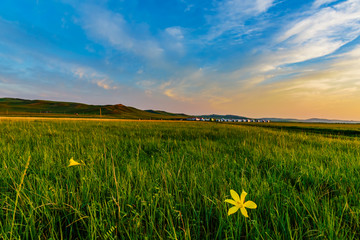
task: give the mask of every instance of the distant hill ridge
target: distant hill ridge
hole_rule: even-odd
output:
[[[209,115],[200,115],[196,117],[205,118],[209,118],[222,119],[220,118],[229,119],[248,119],[250,118],[241,116],[233,115],[222,115],[213,114]]]
[[[43,100],[30,100],[15,98],[0,98],[0,116],[37,116],[60,117],[100,117],[109,118],[132,119],[184,119],[194,117],[181,113],[171,113],[159,110],[142,110],[121,104],[109,105],[93,105],[71,102],[66,102]],[[360,123],[359,121],[334,120],[313,118],[305,120],[278,118],[258,118],[265,120],[269,120],[273,122],[298,122],[321,123]],[[229,119],[258,119],[256,118],[252,118],[234,115],[222,115],[212,114],[210,115],[200,115],[196,117],[209,118],[214,118],[218,119],[222,118]]]
[[[66,116],[97,117],[115,118],[134,119],[180,119],[187,118],[189,115],[172,113],[163,111],[149,110],[142,110],[132,107],[126,106],[122,104],[110,105],[90,105],[81,103],[52,101],[44,100],[30,100],[15,98],[0,98],[0,115],[14,115],[37,116],[59,116],[57,117]]]

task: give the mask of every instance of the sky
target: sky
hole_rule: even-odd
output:
[[[360,0],[134,0],[0,0],[0,97],[9,97],[78,102],[92,104],[122,104],[142,109],[154,109],[187,114],[234,114],[253,118],[274,117],[306,119],[311,118],[322,118],[360,121]]]

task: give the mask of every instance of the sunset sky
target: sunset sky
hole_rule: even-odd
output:
[[[94,104],[122,104],[142,109],[154,109],[191,114],[235,114],[248,117],[319,118],[354,120],[360,121],[360,1],[356,0],[212,0],[89,0],[85,1],[67,0],[0,0],[0,97],[70,101]]]

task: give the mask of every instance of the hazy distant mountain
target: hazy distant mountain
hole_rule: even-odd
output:
[[[298,121],[305,122],[310,122],[317,123],[315,122],[324,123],[360,123],[359,121],[355,121],[341,120],[336,120],[322,119],[316,118],[313,118],[305,120],[300,120]]]
[[[240,116],[234,115],[222,115],[212,114],[210,115],[199,115],[196,117],[205,118],[209,118],[222,119],[220,118],[229,119],[248,119],[248,118]]]
[[[182,119],[188,117],[187,115],[170,113],[163,111],[156,111],[150,110],[146,111],[120,104],[112,105],[92,105],[70,102],[64,102],[41,100],[29,100],[14,98],[0,98],[0,115],[46,116],[63,116],[96,117],[100,117],[100,112],[102,117],[132,119]]]
[[[264,118],[262,119],[269,120],[275,122],[296,122],[313,123],[350,123],[354,124],[356,123],[360,123],[359,121],[338,120],[333,120],[316,118],[306,119],[292,119],[274,118]]]
[[[165,111],[157,110],[145,110],[146,112],[160,115],[169,116],[178,116],[178,117],[180,116],[186,118],[190,116],[183,113],[170,113]]]

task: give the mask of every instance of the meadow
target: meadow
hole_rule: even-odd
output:
[[[284,124],[231,124],[199,122],[125,121],[115,122],[107,121],[23,120],[0,120],[0,239],[205,239],[360,239],[360,150],[359,125],[316,125],[293,124],[297,131]],[[224,201],[230,197],[230,188],[241,194],[243,189],[248,193],[246,200],[253,200],[257,205],[257,209],[248,209],[249,218],[245,218],[240,211],[228,216],[227,211],[232,206]],[[68,167],[71,157],[83,165]]]

